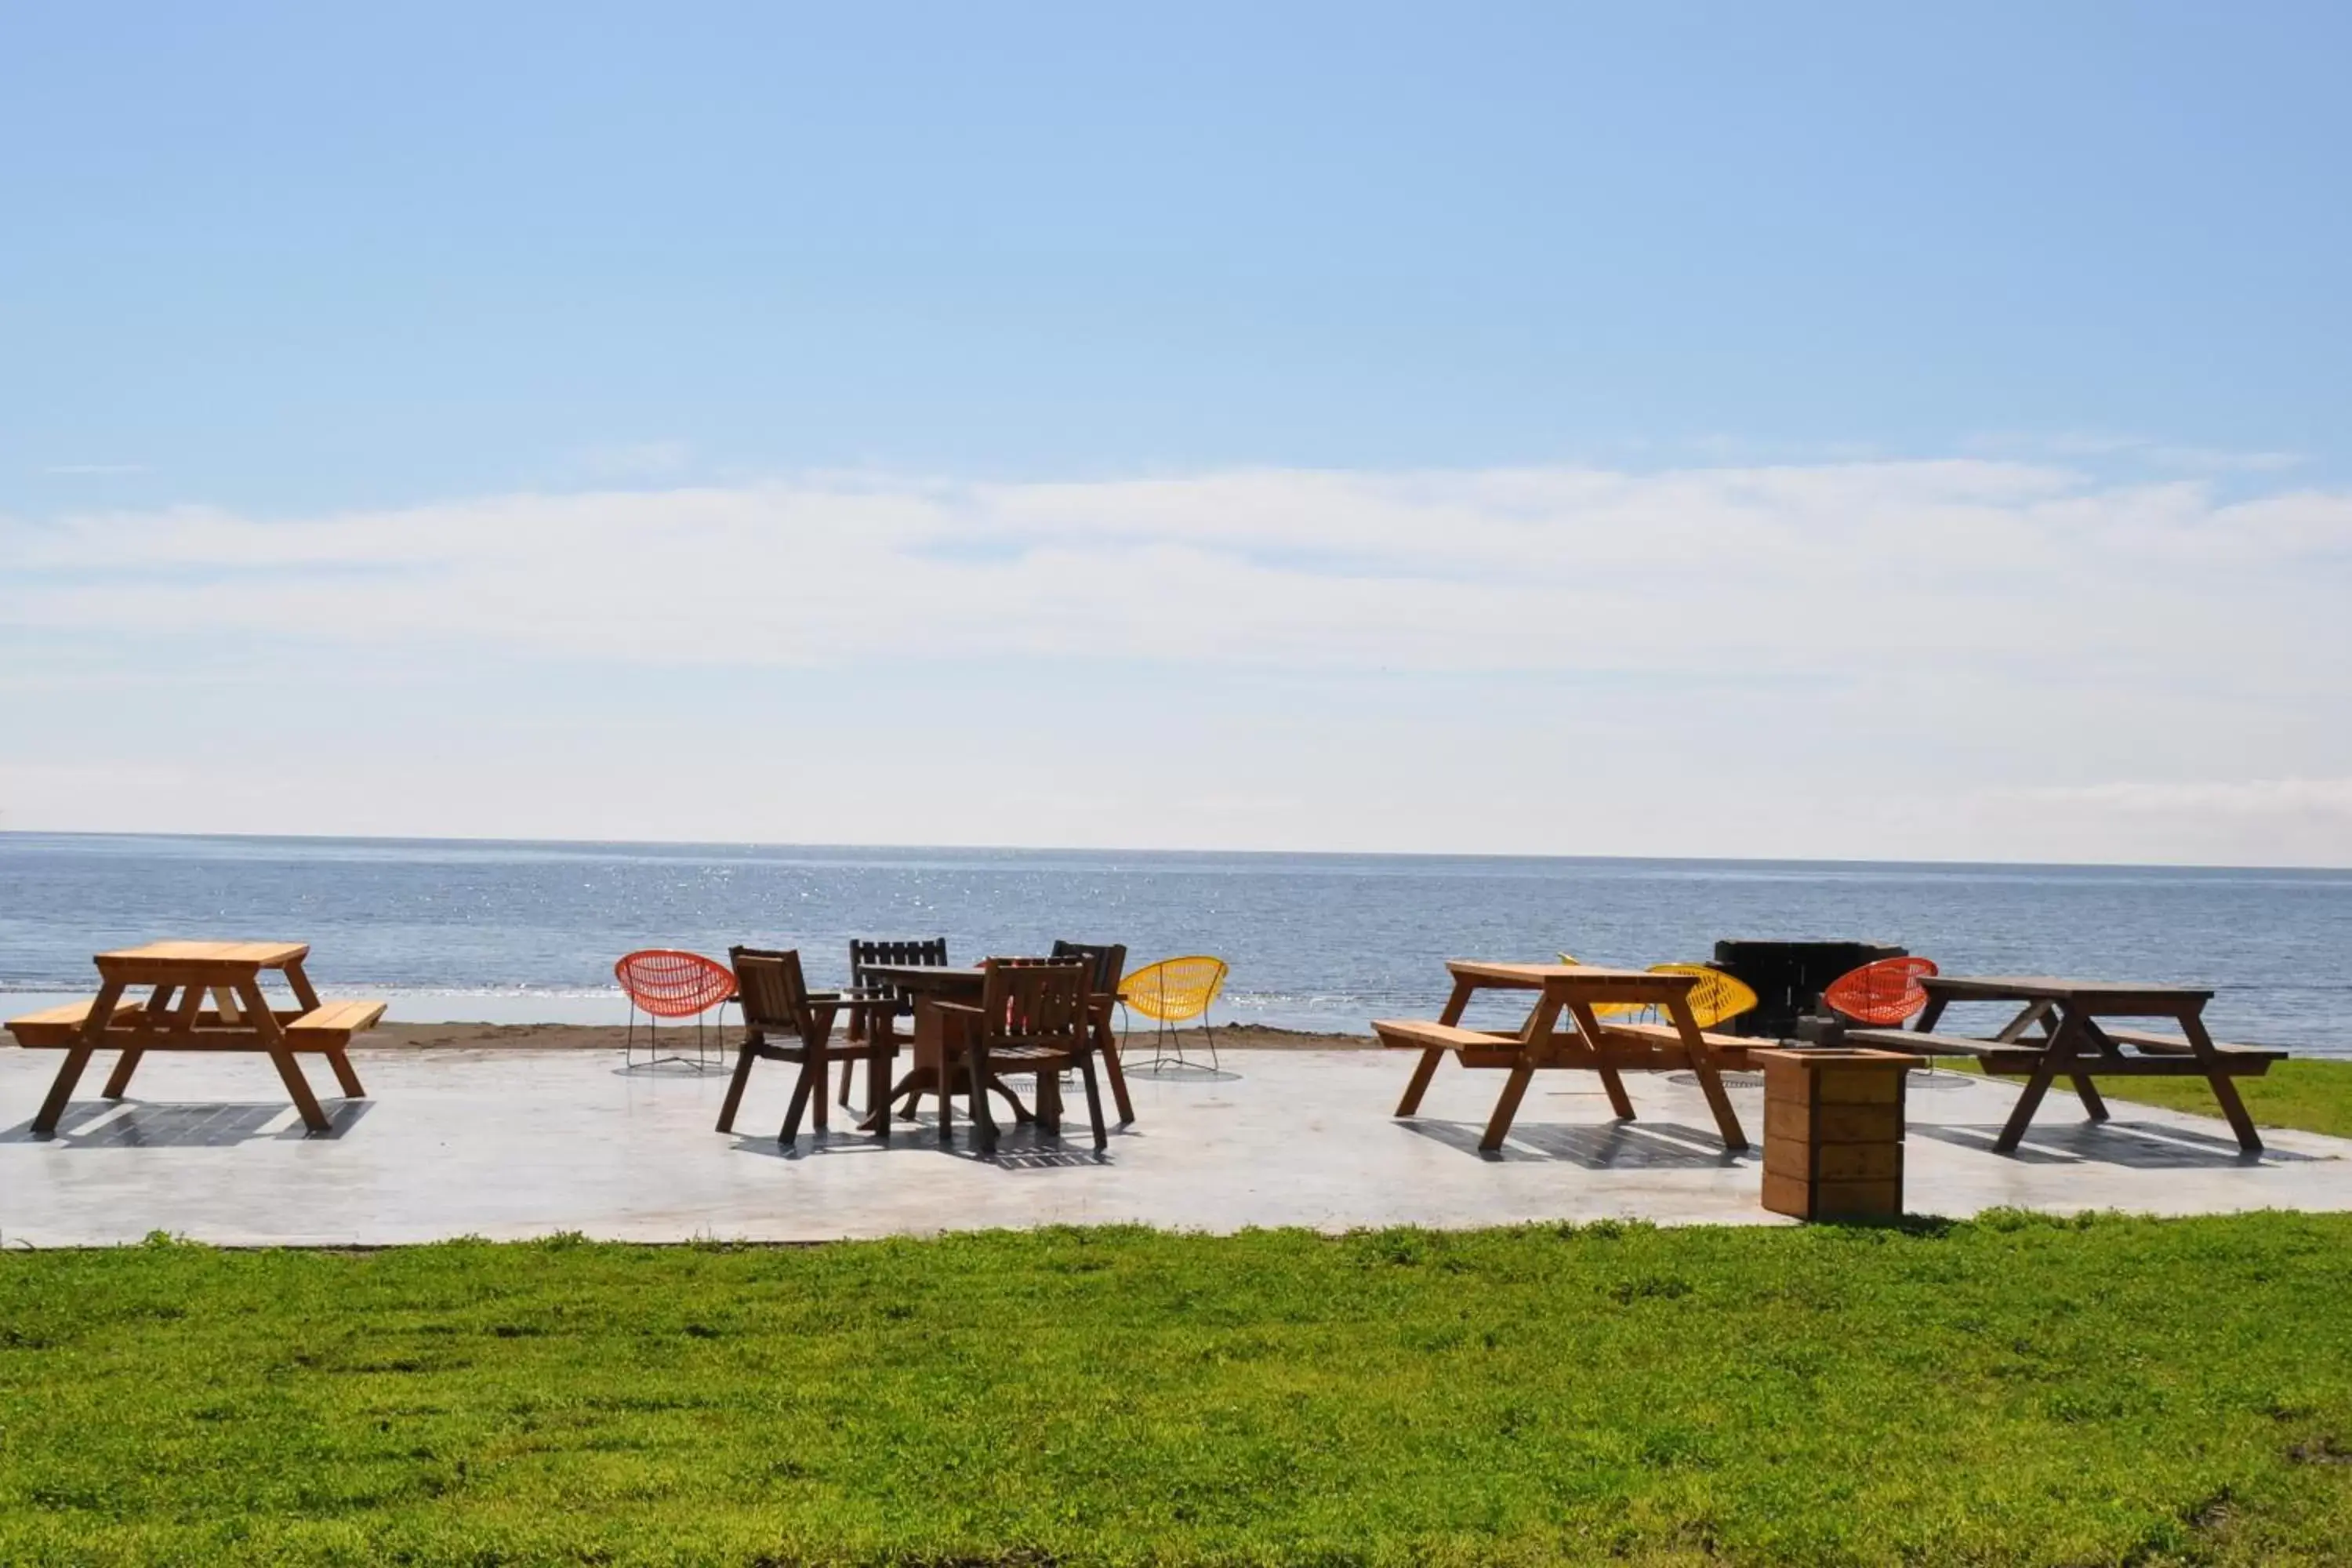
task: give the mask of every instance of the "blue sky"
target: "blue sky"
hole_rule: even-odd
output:
[[[2352,754],[2322,733],[2343,699],[2331,597],[2346,586],[2348,391],[2347,12],[2322,6],[1041,7],[21,7],[0,60],[0,571],[16,579],[0,618],[0,825],[509,832],[520,825],[661,837],[873,837],[1372,847],[2331,859],[2352,855]],[[1106,693],[1155,701],[1187,749],[1261,762],[1196,776],[1135,763],[1098,817],[1037,786],[932,816],[919,793],[867,812],[871,780],[777,810],[580,774],[551,815],[533,760],[646,745],[603,701],[690,668],[712,723],[752,700],[856,721],[842,690],[916,691],[946,658],[977,686],[1034,691],[1082,663]],[[1631,659],[1555,639],[1473,659],[1398,623],[1440,599],[1480,626],[1549,580],[1566,610],[1595,548],[1710,517],[1666,563],[1762,555],[1690,599],[1712,619],[1811,620],[1801,563],[1886,556],[1901,628],[1960,616],[1983,637],[1924,651],[1898,697],[1868,651],[1790,657],[1715,632]],[[656,559],[680,538],[664,495],[707,521],[696,542],[868,603],[936,561],[1028,564],[1029,630],[959,620],[950,581],[892,637],[852,616],[824,639],[763,643],[664,609],[646,645],[568,624],[583,604],[625,619],[629,583],[509,577],[497,542],[531,536]],[[1657,806],[1600,737],[1639,696],[1727,713],[1758,740],[1893,706],[1916,775],[1863,786],[1786,764]],[[320,774],[337,810],[257,808],[255,751],[217,742],[269,669],[297,668],[321,705],[359,710],[404,759],[468,733],[478,788]],[[1509,811],[1466,765],[1385,795],[1346,758],[1494,746],[1535,692],[1575,739],[1526,752]],[[1955,604],[1952,510],[2052,545],[2039,586]],[[186,726],[166,780],[89,717],[98,689]],[[2214,725],[2188,755],[2084,717],[2130,711]],[[1426,544],[1530,514],[1539,522],[1474,571]],[[2137,640],[2152,619],[2187,615],[2211,629],[2200,663]],[[1572,474],[1648,487],[1601,526]],[[105,607],[162,581],[171,602],[126,623]],[[2130,589],[2063,606],[2123,556]],[[2098,689],[2053,707],[2048,668]],[[1288,807],[1203,811],[1218,790]],[[1549,475],[1536,503],[1496,476]]]

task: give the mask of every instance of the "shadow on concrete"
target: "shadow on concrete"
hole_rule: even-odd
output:
[[[2309,1162],[2314,1156],[2270,1147],[2258,1155],[2246,1153],[2233,1138],[2165,1123],[2128,1121],[2031,1126],[2015,1152],[2003,1155],[1993,1148],[2002,1124],[1963,1125],[1908,1124],[1906,1133],[2029,1164],[2102,1163],[2143,1170],[2229,1168]]]
[[[0,1143],[50,1143],[68,1148],[194,1148],[229,1147],[254,1141],[337,1140],[350,1131],[373,1106],[365,1100],[326,1100],[320,1102],[331,1125],[315,1135],[304,1127],[290,1102],[253,1103],[218,1102],[163,1104],[138,1102],[81,1102],[68,1107],[53,1136],[35,1134],[28,1121],[0,1132]]]
[[[1490,1162],[1540,1161],[1571,1163],[1591,1170],[1731,1169],[1756,1152],[1725,1151],[1716,1131],[1662,1121],[1582,1125],[1516,1123],[1500,1152],[1489,1152],[1478,1149],[1485,1124],[1416,1119],[1398,1123],[1410,1131]]]
[[[1156,1066],[1148,1061],[1125,1067],[1125,1074],[1130,1079],[1141,1079],[1161,1082],[1181,1083],[1189,1082],[1202,1083],[1240,1081],[1243,1076],[1237,1072],[1210,1066],[1170,1060]]]
[[[734,1151],[793,1162],[819,1158],[883,1154],[900,1152],[929,1152],[1012,1169],[1076,1168],[1110,1163],[1108,1154],[1093,1150],[1091,1131],[1082,1119],[1075,1122],[1066,1117],[1060,1136],[1041,1131],[1034,1123],[1001,1122],[995,1152],[983,1153],[971,1143],[971,1123],[960,1116],[949,1144],[940,1142],[935,1116],[894,1117],[891,1135],[887,1142],[871,1133],[832,1129],[823,1133],[803,1132],[789,1146],[772,1136],[735,1134]],[[1122,1135],[1122,1128],[1109,1130],[1113,1138]]]

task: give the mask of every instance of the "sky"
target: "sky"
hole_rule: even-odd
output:
[[[0,828],[784,841],[2352,866],[2352,298],[2347,10],[2323,5],[538,6],[0,6]]]

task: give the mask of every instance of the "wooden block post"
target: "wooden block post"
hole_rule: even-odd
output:
[[[1919,1057],[1892,1050],[1843,1047],[1832,1049],[1757,1049],[1748,1055],[1766,1073],[1766,1129],[1762,1201],[1767,1209],[1807,1220],[1895,1218],[1903,1213],[1902,1173],[1906,1073],[1925,1061]]]

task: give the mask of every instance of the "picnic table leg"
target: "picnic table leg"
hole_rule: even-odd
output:
[[[143,1049],[136,1047],[126,1047],[101,1091],[104,1098],[119,1100],[126,1093],[132,1076],[143,1056]],[[170,984],[159,984],[152,988],[144,1013],[146,1026],[150,1027],[169,1015],[174,986]],[[192,993],[201,997],[201,987]]]
[[[1509,1073],[1479,1145],[1482,1152],[1499,1152],[1538,1067],[1548,1064],[1552,1054],[1549,1040],[1562,1005],[1562,999],[1548,992],[1539,994],[1521,1032],[1519,1058]],[[1449,1010],[1457,1019],[1461,1009],[1449,1005]]]
[[[366,1099],[366,1092],[342,1047],[332,1047],[322,1052],[335,1075],[340,1088],[347,1099]]]
[[[69,1104],[72,1092],[93,1053],[91,1047],[77,1044],[68,1049],[63,1062],[47,1095],[32,1122],[32,1132],[46,1137],[54,1133],[63,1111]]]
[[[304,973],[302,961],[297,958],[284,965],[284,973],[289,987],[304,1012],[316,1011],[321,1005],[320,997]]]
[[[121,1100],[126,1092],[132,1076],[144,1053],[141,1047],[127,1047],[121,1053],[120,1058],[106,1082],[101,1091],[103,1097],[110,1100]]]
[[[2070,1075],[2071,1084],[2082,1103],[2088,1119],[2095,1122],[2104,1122],[2110,1119],[2109,1111],[2092,1078],[2085,1074],[2077,1073]]]
[[[322,1133],[331,1131],[331,1125],[315,1097],[292,1053],[280,1047],[271,1047],[268,1054],[305,1125],[313,1132]]]
[[[1682,1039],[1701,1088],[1717,1126],[1727,1152],[1738,1152],[1748,1147],[1735,1110],[1723,1086],[1712,1057],[1685,997],[1675,997],[1668,1002],[1669,1014]]]
[[[1512,1068],[1478,1146],[1482,1152],[1496,1152],[1500,1151],[1533,1075],[1533,1065],[1524,1060]]]
[[[260,1038],[304,1124],[313,1133],[325,1133],[332,1129],[291,1051],[286,1047],[280,1026],[268,1005],[256,976],[240,979],[235,988],[239,1004],[247,1016],[247,1024]]]
[[[1394,1114],[1399,1119],[1415,1114],[1444,1053],[1442,1049],[1431,1048],[1423,1051]],[[1438,1021],[1448,1026],[1458,1026],[1475,987],[1467,979],[1457,979]]]
[[[1603,1063],[1597,1063],[1595,1068],[1616,1120],[1636,1121],[1636,1114],[1621,1076],[1614,1068]],[[1597,1019],[1589,1004],[1571,1000],[1567,1007],[1587,1046],[1597,1057],[1601,1048]]]
[[[83,1071],[100,1043],[125,986],[118,981],[105,979],[84,1023],[79,1039],[68,1052],[49,1091],[32,1123],[32,1132],[44,1137],[53,1134]]]
[[[2208,1081],[2245,1154],[2260,1154],[2264,1148],[2254,1124],[2230,1077],[2221,1068],[2214,1043],[2201,1021],[2201,1008],[2184,1007],[2177,1016],[2198,1059],[2208,1068]]]
[[[2020,1097],[1994,1145],[1996,1152],[2014,1152],[2050,1085],[2065,1069],[2074,1058],[2075,1041],[2081,1031],[2080,1022],[2071,1011],[2063,1014],[2061,1021],[2026,1081]]]

